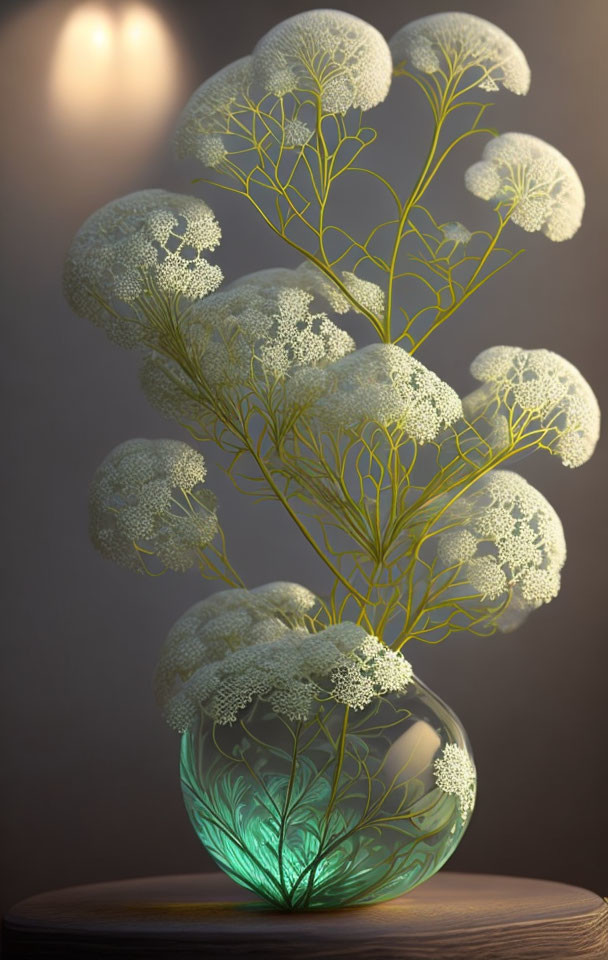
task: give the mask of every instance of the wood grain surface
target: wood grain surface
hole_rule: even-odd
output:
[[[220,873],[147,878],[75,887],[36,896],[19,903],[8,912],[3,927],[4,958],[53,958],[196,958],[202,960],[257,958],[268,960],[340,960],[529,960],[608,960],[608,905],[597,895],[576,887],[530,879],[443,872],[405,896],[373,906],[309,913],[282,913],[268,907]]]

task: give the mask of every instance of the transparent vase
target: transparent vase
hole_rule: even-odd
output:
[[[289,910],[323,909],[378,902],[405,893],[437,872],[456,848],[469,822],[475,795],[475,774],[466,733],[456,715],[416,677],[404,693],[379,696],[359,711],[332,700],[321,703],[307,721],[291,721],[273,711],[265,701],[257,699],[230,725],[218,725],[202,714],[182,736],[181,777],[184,800],[194,829],[205,848],[225,874],[277,907]]]

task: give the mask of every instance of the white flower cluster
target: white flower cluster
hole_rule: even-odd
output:
[[[452,242],[456,245],[460,244],[464,245],[468,244],[472,237],[471,232],[461,223],[457,221],[451,221],[442,225],[441,230],[444,236],[445,240]]]
[[[192,355],[196,356],[202,378],[211,394],[238,391],[252,392],[273,410],[273,416],[287,414],[318,399],[327,388],[326,368],[355,348],[354,340],[323,312],[313,312],[312,302],[316,297],[337,303],[342,313],[351,307],[349,301],[315,266],[305,263],[296,269],[278,268],[265,270],[242,277],[223,290],[192,306],[185,334]],[[151,352],[144,360],[141,370],[141,385],[150,403],[171,419],[204,427],[210,415],[199,388],[173,361]],[[369,303],[374,296],[379,304],[382,291],[373,284],[361,280]],[[276,381],[284,382],[285,390],[273,390]]]
[[[475,802],[476,788],[476,771],[472,760],[467,750],[455,743],[447,743],[444,748],[441,756],[435,759],[433,769],[437,787],[448,794],[453,795],[457,798],[460,813],[463,821],[467,819],[473,808]]]
[[[183,687],[200,669],[223,659],[231,653],[245,646],[251,646],[276,640],[292,629],[305,626],[307,616],[317,604],[317,599],[309,590],[297,584],[282,582],[274,582],[251,590],[233,589],[219,591],[193,606],[177,620],[169,633],[160,656],[155,682],[157,698],[172,726],[181,729],[186,727],[196,713],[197,704]]]
[[[385,307],[385,298],[384,291],[376,284],[370,281],[357,277],[353,272],[343,271],[342,275],[346,289],[361,306],[377,317],[382,317]],[[351,310],[352,308],[348,299],[344,297],[347,301]]]
[[[298,118],[292,118],[285,121],[283,129],[284,141],[285,146],[290,147],[300,147],[306,144],[312,136],[313,132],[310,128],[307,123]]]
[[[530,69],[523,53],[517,44],[502,30],[490,22],[471,14],[458,12],[443,12],[423,17],[406,25],[395,34],[389,44],[396,67],[403,62],[426,74],[434,74],[442,71],[455,74],[474,69],[479,77],[476,85],[489,92],[497,91],[502,86],[516,94],[527,94],[530,83]],[[467,83],[473,83],[468,76]]]
[[[204,258],[201,252],[215,249],[220,242],[221,230],[210,208],[200,199],[155,189],[136,192],[110,202],[91,215],[79,229],[67,254],[64,275],[65,295],[75,312],[104,328],[110,337],[124,346],[132,346],[140,340],[145,322],[135,311],[129,315],[129,307],[136,307],[139,299],[148,292],[151,284],[162,293],[182,295],[195,301],[219,287],[223,277],[221,269]]]
[[[166,568],[185,571],[197,561],[197,551],[212,540],[218,529],[215,496],[203,488],[206,471],[203,456],[183,442],[169,439],[133,439],[120,444],[109,454],[96,471],[90,488],[90,533],[94,544],[105,557],[140,572],[146,570],[146,561],[155,558]]]
[[[348,298],[333,281],[309,260],[305,260],[296,269],[282,268],[273,268],[262,271],[240,278],[232,287],[246,283],[253,278],[258,285],[279,288],[283,287],[300,289],[320,298],[338,314],[345,314],[355,309]]]
[[[242,278],[225,290],[196,305],[192,313],[191,335],[200,360],[202,374],[208,383],[216,387],[248,383],[261,377],[272,380],[286,377],[298,368],[334,362],[354,348],[354,342],[348,334],[333,323],[325,313],[311,313],[310,308],[314,295],[296,286],[298,271],[268,270]]]
[[[456,528],[440,536],[437,550],[439,558],[445,566],[450,567],[469,561],[476,554],[479,542],[479,538],[467,528]]]
[[[176,152],[181,159],[194,158],[213,168],[219,166],[225,158],[227,152],[224,136],[230,132],[230,124],[234,117],[250,110],[249,91],[253,74],[252,58],[247,56],[230,64],[209,78],[194,92],[183,111],[178,123],[175,140]]]
[[[258,43],[253,52],[253,60],[256,77],[265,91],[279,97],[296,92],[311,93],[320,97],[323,112],[343,114],[350,108],[370,109],[385,99],[389,91],[392,75],[392,62],[389,48],[381,34],[367,22],[342,11],[321,9],[303,12],[280,23],[266,34]]]
[[[311,415],[329,428],[348,428],[370,421],[386,426],[396,425],[414,439],[421,443],[432,440],[447,426],[462,416],[462,406],[457,394],[443,381],[398,345],[377,343],[355,351],[325,369],[326,384],[323,395],[311,410]]]
[[[343,114],[351,108],[369,109],[384,100],[388,92],[392,76],[392,61],[386,41],[374,27],[350,14],[332,10],[312,10],[297,15],[280,23],[261,39],[252,54],[230,64],[206,80],[192,95],[179,120],[175,138],[177,154],[181,158],[195,158],[211,168],[220,168],[228,156],[231,139],[237,152],[254,147],[257,107],[268,94],[281,97],[289,93],[319,96],[323,112]],[[283,123],[283,145],[288,148],[302,147],[313,135],[313,131],[296,111],[290,116],[286,116]]]
[[[438,559],[446,566],[463,565],[462,573],[475,592],[485,601],[499,601],[511,589],[511,598],[507,610],[514,604],[507,620],[498,622],[499,628],[512,627],[514,609],[518,611],[518,620],[524,619],[527,613],[557,596],[560,586],[560,572],[566,558],[566,546],[561,521],[545,497],[518,474],[504,470],[496,470],[479,481],[447,511],[442,521],[459,525],[439,536],[437,550]]]
[[[527,350],[516,347],[496,346],[484,351],[476,357],[471,366],[473,376],[488,386],[482,389],[485,403],[492,396],[510,410],[516,407],[516,416],[523,412],[533,418],[527,431],[543,430],[542,446],[561,458],[565,466],[576,467],[587,461],[593,453],[599,437],[600,425],[600,412],[597,400],[589,384],[572,364],[554,352],[543,349]],[[480,399],[473,393],[465,402],[465,411],[474,414]]]
[[[276,712],[294,720],[307,719],[316,701],[332,698],[355,709],[362,709],[376,696],[405,688],[413,679],[412,667],[401,655],[387,649],[357,625],[347,622],[310,634],[305,619],[317,602],[313,594],[297,584],[273,583],[251,590],[220,591],[191,608],[172,628],[161,653],[156,680],[157,697],[169,724],[183,732],[201,712],[220,724],[233,723],[240,712],[257,697],[264,699]]]
[[[295,269],[279,268],[263,271],[237,281],[239,285],[248,282],[251,276],[257,278],[257,284],[266,283],[271,286],[295,287],[303,290],[326,301],[336,314],[342,315],[351,311],[360,313],[345,293],[320,269],[309,261],[304,261]],[[378,317],[383,316],[385,305],[385,297],[383,289],[373,282],[363,279],[348,271],[342,271],[342,281],[345,289],[361,306]]]
[[[473,194],[483,199],[512,206],[511,220],[528,232],[542,231],[550,240],[561,241],[571,238],[580,227],[585,204],[584,190],[577,172],[569,161],[555,148],[535,136],[519,133],[506,133],[490,141],[484,149],[481,160],[467,169],[464,183]]]
[[[140,385],[148,401],[167,418],[186,424],[200,424],[202,419],[207,419],[207,414],[201,403],[196,386],[193,382],[177,363],[162,355],[151,352],[144,356],[140,369]]]

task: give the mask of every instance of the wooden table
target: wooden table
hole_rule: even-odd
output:
[[[29,898],[11,909],[4,920],[4,957],[11,958],[139,958],[226,960],[257,958],[268,960],[381,960],[557,960],[606,960],[608,956],[608,905],[601,898],[583,889],[540,880],[443,872],[405,896],[373,906],[309,913],[282,913],[264,905],[221,873],[147,878],[74,887]]]

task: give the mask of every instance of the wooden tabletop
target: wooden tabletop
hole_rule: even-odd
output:
[[[608,905],[597,895],[576,887],[540,880],[443,872],[406,895],[374,906],[308,913],[282,913],[268,907],[220,873],[146,878],[74,887],[33,897],[13,906],[4,920],[5,958],[126,958],[194,958],[206,960],[257,958],[268,960],[340,960],[440,960],[604,960],[608,959]]]

